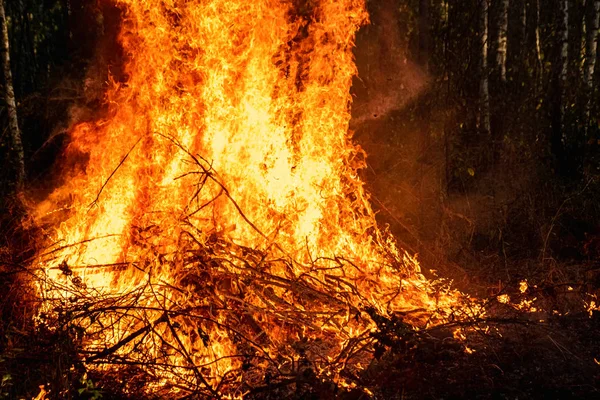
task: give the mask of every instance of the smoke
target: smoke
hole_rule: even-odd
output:
[[[359,73],[354,82],[351,129],[355,130],[354,139],[366,150],[368,167],[364,174],[379,223],[388,226],[403,248],[418,255],[426,273],[429,267],[438,270],[441,275],[454,278],[460,288],[471,287],[469,274],[462,267],[477,272],[483,262],[479,259],[485,250],[495,262],[503,264],[512,250],[506,237],[510,233],[516,243],[534,243],[535,228],[509,221],[529,221],[534,208],[526,204],[522,194],[531,189],[535,175],[531,167],[516,168],[512,165],[522,161],[519,154],[503,153],[506,160],[492,168],[482,169],[477,166],[481,149],[469,143],[457,143],[465,134],[460,130],[469,117],[468,110],[446,103],[446,93],[416,61],[415,41],[418,36],[410,27],[415,25],[414,14],[390,0],[369,4],[370,24],[359,31],[355,53]]]
[[[358,32],[355,54],[359,73],[352,87],[354,97],[351,126],[355,133],[355,138],[368,154],[368,169],[365,173],[374,207],[379,210],[379,222],[389,226],[403,247],[412,252],[421,252],[420,240],[420,222],[424,208],[430,208],[420,192],[430,192],[427,197],[437,197],[432,194],[439,189],[439,168],[437,162],[423,170],[423,163],[440,157],[439,151],[428,147],[426,142],[429,135],[427,125],[430,121],[414,120],[414,107],[427,92],[429,85],[429,78],[426,72],[410,59],[410,46],[409,17],[391,0],[369,4],[370,24]]]
[[[427,87],[428,77],[426,73],[407,57],[409,44],[406,26],[403,22],[403,17],[395,1],[385,0],[376,4],[370,2],[369,11],[371,19],[371,24],[365,27],[359,32],[357,37],[356,60],[360,75],[355,79],[353,87],[354,101],[352,111],[353,117],[352,126],[355,130],[368,121],[381,119],[389,115],[392,111],[400,110],[419,95]]]

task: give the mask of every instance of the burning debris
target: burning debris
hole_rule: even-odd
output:
[[[45,264],[59,263],[45,271],[38,283],[45,310],[40,316],[40,322],[48,326],[66,327],[77,339],[84,362],[94,370],[128,373],[135,369],[137,378],[149,383],[144,388],[165,397],[175,393],[211,396],[236,397],[297,383],[333,382],[341,387],[356,387],[355,378],[382,346],[381,335],[399,335],[398,326],[405,330],[424,329],[452,319],[461,320],[483,316],[482,309],[453,307],[459,298],[442,285],[426,281],[420,274],[415,260],[406,255],[400,258],[389,241],[380,244],[381,263],[375,276],[388,284],[382,284],[369,275],[364,263],[339,256],[316,256],[303,263],[293,258],[275,243],[264,249],[241,245],[224,235],[203,233],[187,216],[178,222],[177,248],[167,253],[155,242],[161,239],[164,226],[134,227],[133,244],[142,252],[139,259],[108,264],[70,265],[64,260],[64,252],[87,245],[83,243],[57,248],[40,255]],[[210,182],[220,187],[228,201],[235,202],[205,161],[193,156],[200,187]],[[86,276],[129,274],[126,287],[104,288],[86,282]],[[218,197],[200,207],[211,207]],[[258,229],[248,220],[249,229]]]
[[[210,0],[206,1],[118,0],[123,20],[119,39],[126,57],[125,80],[110,82],[106,91],[107,114],[100,120],[74,124],[65,156],[78,166],[65,173],[65,183],[35,209],[37,223],[45,229],[48,244],[33,263],[40,271],[34,283],[42,302],[39,321],[49,327],[71,330],[87,368],[143,376],[142,391],[163,397],[193,395],[230,398],[301,382],[332,382],[342,387],[357,386],[356,375],[371,362],[379,324],[409,330],[426,328],[453,319],[482,316],[479,306],[463,307],[464,297],[424,278],[415,259],[397,250],[389,236],[378,229],[358,172],[364,165],[364,155],[348,134],[351,79],[356,72],[352,54],[354,33],[368,19],[361,0],[303,2]]]

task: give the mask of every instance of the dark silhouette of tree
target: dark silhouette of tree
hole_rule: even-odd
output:
[[[4,1],[0,0],[0,24],[2,43],[2,54],[1,59],[4,84],[4,95],[8,116],[8,126],[10,134],[10,153],[13,159],[13,165],[16,175],[15,180],[16,190],[20,192],[23,188],[25,177],[25,163],[23,146],[18,122],[17,109],[15,98],[11,68],[10,49],[7,22],[4,6]]]

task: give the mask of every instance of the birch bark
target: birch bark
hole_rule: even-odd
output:
[[[0,0],[0,25],[2,44],[0,60],[2,64],[2,70],[4,77],[4,95],[8,113],[9,132],[11,140],[11,151],[14,162],[16,173],[15,181],[17,192],[21,191],[23,188],[25,173],[24,152],[18,123],[16,102],[14,92],[10,62],[10,50],[7,23],[4,6],[4,1]]]

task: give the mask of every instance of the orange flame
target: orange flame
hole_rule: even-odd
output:
[[[241,369],[240,346],[234,338],[249,330],[243,324],[257,324],[251,343],[261,343],[252,364],[289,368],[281,356],[291,355],[290,343],[307,337],[323,361],[318,372],[334,377],[350,360],[340,357],[350,344],[374,330],[374,324],[361,310],[371,307],[381,314],[419,309],[430,322],[435,310],[449,310],[457,297],[451,292],[438,293],[421,274],[416,260],[399,252],[391,240],[379,230],[357,171],[364,166],[364,155],[348,133],[351,81],[356,72],[352,52],[356,30],[368,20],[363,0],[288,1],[284,0],[115,0],[122,10],[123,20],[119,40],[124,50],[126,82],[111,82],[106,94],[107,118],[73,125],[65,157],[72,160],[86,158],[85,166],[68,171],[64,184],[35,209],[38,221],[54,227],[46,233],[54,245],[37,259],[46,276],[39,293],[47,300],[46,312],[74,293],[93,294],[107,301],[129,293],[135,300],[117,317],[103,314],[80,324],[90,329],[100,323],[113,329],[96,329],[96,336],[88,338],[88,349],[130,355],[142,348],[180,368],[176,379],[172,368],[156,368],[154,387],[177,392],[177,379],[193,379],[209,393],[242,396],[243,372],[225,386],[222,378]],[[178,351],[157,350],[156,337],[179,344]],[[204,310],[202,314],[166,313],[165,310]],[[201,250],[211,258],[199,260]],[[135,347],[127,338],[138,337]],[[302,319],[302,329],[293,324]]]

